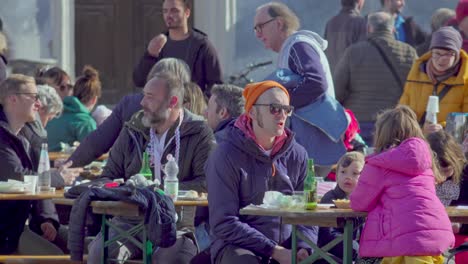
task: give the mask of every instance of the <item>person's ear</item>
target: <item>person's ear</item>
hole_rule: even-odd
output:
[[[189,18],[191,14],[191,8],[190,10],[187,6],[184,11],[186,17]]]
[[[176,96],[172,96],[169,102],[169,107],[171,108],[175,108],[178,102],[178,97]]]
[[[219,110],[218,114],[221,119],[226,119],[230,117],[229,112],[228,114],[227,108],[223,107],[222,107],[220,111]]]
[[[279,30],[283,32],[287,30],[286,29],[285,23],[283,19],[284,18],[278,17],[279,18],[275,19],[275,21]]]

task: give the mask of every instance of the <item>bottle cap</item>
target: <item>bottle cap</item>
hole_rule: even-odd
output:
[[[426,110],[426,112],[437,113],[439,113],[439,100],[438,96],[429,96],[428,102]]]

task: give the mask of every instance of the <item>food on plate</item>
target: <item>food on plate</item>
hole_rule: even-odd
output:
[[[338,200],[333,200],[333,202],[337,208],[346,209],[350,209],[350,200],[346,199],[336,199]]]
[[[189,192],[188,190],[185,196],[187,198],[194,199],[198,198],[198,192],[193,190],[189,190]]]

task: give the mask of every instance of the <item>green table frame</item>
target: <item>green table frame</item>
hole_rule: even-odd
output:
[[[122,238],[128,240],[142,250],[143,254],[143,264],[151,264],[152,259],[153,247],[152,243],[148,239],[148,235],[143,220],[144,212],[135,204],[117,201],[95,201],[91,203],[93,213],[102,215],[102,222],[101,229],[103,240],[103,244],[101,258],[101,264],[107,264],[109,260],[108,255],[109,257],[108,250],[109,246]],[[128,230],[124,230],[114,225],[108,218],[110,216],[140,217],[142,218],[142,222]],[[183,201],[178,201],[174,202],[174,206],[207,206],[208,204],[207,200]],[[109,229],[114,229],[118,234],[115,238],[109,239]],[[141,242],[133,236],[142,233],[143,237],[143,242]],[[55,202],[58,204],[68,204],[71,202],[63,200]]]

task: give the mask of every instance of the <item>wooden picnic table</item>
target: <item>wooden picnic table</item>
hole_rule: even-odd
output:
[[[70,153],[60,152],[48,152],[49,158],[49,160],[54,161],[58,159],[68,159],[71,155]],[[109,155],[110,154],[106,153],[104,154],[96,159],[96,160],[101,161],[108,159]]]
[[[352,256],[352,246],[354,226],[354,218],[363,217],[367,216],[367,212],[358,212],[351,209],[325,208],[325,209],[319,208],[315,210],[310,210],[298,209],[294,210],[274,209],[266,209],[255,206],[249,206],[240,210],[240,215],[274,216],[281,217],[283,223],[292,225],[292,252],[297,252],[297,242],[298,238],[310,245],[314,249],[314,253],[306,259],[299,263],[311,263],[321,257],[331,263],[337,263],[326,253],[343,239],[343,251],[344,249],[343,260],[343,264],[349,264],[353,263]],[[320,249],[316,244],[309,240],[300,232],[298,232],[297,225],[335,227],[344,227],[343,236],[335,239]],[[468,223],[468,209],[463,209],[455,207],[447,207],[446,210],[451,221],[461,223]],[[292,254],[292,263],[297,264],[296,254]]]
[[[48,192],[39,192],[33,193],[29,192],[21,193],[0,193],[0,200],[41,200],[59,198],[63,198],[64,196],[64,190],[56,190],[52,192],[46,191]]]

